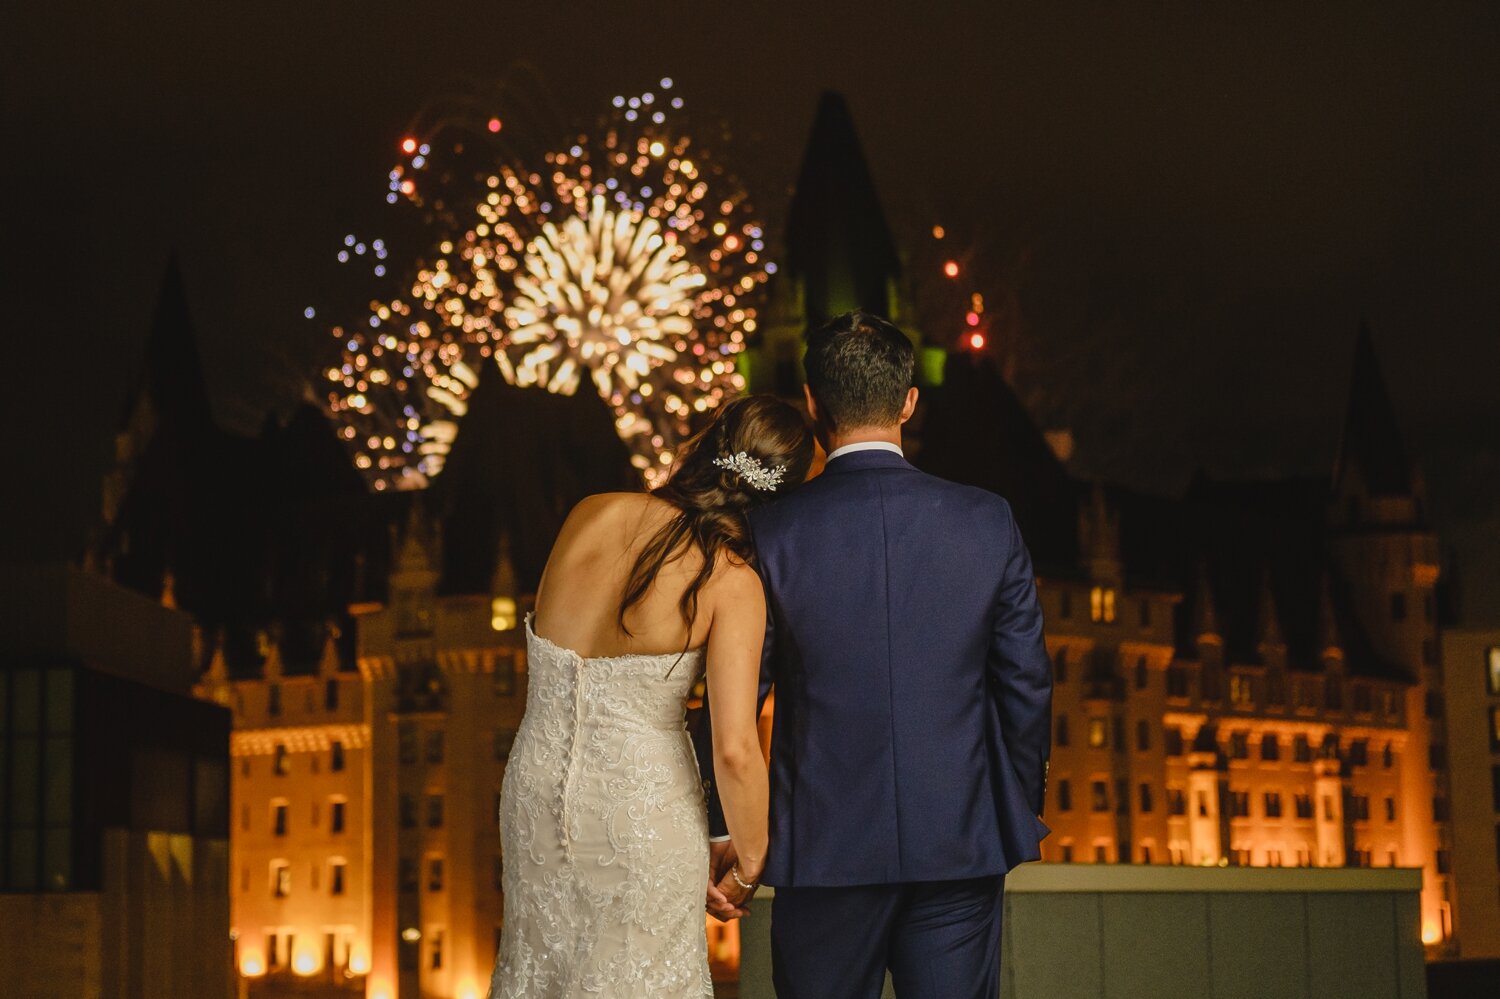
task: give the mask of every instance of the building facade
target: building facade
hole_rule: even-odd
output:
[[[1445,674],[1445,703],[1451,758],[1454,848],[1460,957],[1467,959],[1500,959],[1500,628],[1444,628],[1441,659]]]
[[[1356,344],[1348,412],[1332,481],[1195,484],[1181,502],[1152,508],[1096,486],[1081,500],[1075,548],[1040,571],[1049,645],[1055,664],[1055,724],[1044,860],[1254,866],[1391,866],[1423,869],[1422,936],[1433,957],[1457,953],[1453,802],[1438,619],[1439,544],[1424,519],[1422,482],[1406,457],[1368,333],[1362,330]],[[1142,585],[1139,564],[1173,548],[1178,588]]]
[[[7,995],[148,998],[162,996],[231,996],[228,857],[228,713],[193,696],[192,626],[187,616],[70,565],[44,566],[6,566],[0,574],[0,600],[8,610],[0,624],[0,927],[0,959]]]

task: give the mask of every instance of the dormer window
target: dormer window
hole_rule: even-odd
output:
[[[1096,586],[1091,589],[1090,607],[1091,611],[1091,620],[1096,623],[1113,623],[1116,619],[1116,591],[1111,588]]]

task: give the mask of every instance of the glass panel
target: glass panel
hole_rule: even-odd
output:
[[[9,888],[23,891],[37,889],[38,833],[35,827],[11,830],[11,847],[9,861]]]
[[[65,827],[49,829],[45,834],[44,877],[44,887],[49,890],[63,891],[70,887],[72,879],[71,854],[71,830]]]
[[[38,808],[39,790],[39,747],[36,739],[14,739],[10,792],[10,819],[12,826],[36,826],[39,822]]]
[[[71,670],[61,669],[48,670],[46,693],[47,729],[52,735],[72,732],[74,674]]]
[[[66,825],[71,822],[72,786],[72,745],[68,738],[48,738],[46,742],[45,762],[46,774],[43,791],[45,824],[52,826]]]
[[[19,734],[37,734],[40,724],[40,675],[38,670],[17,670],[12,675],[12,722],[14,731]]]

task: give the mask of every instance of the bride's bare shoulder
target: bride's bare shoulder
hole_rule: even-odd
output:
[[[613,529],[625,522],[640,522],[643,518],[669,511],[672,507],[665,501],[645,493],[623,492],[610,492],[590,495],[577,503],[573,508],[563,526],[563,533],[575,533],[597,527],[607,526]]]

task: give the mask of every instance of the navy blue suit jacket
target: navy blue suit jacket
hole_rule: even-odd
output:
[[[1051,673],[1030,557],[1005,500],[988,491],[947,482],[919,471],[894,451],[868,450],[841,455],[811,482],[752,513],[751,523],[769,610],[761,682],[762,703],[773,684],[776,692],[771,752],[770,846],[763,880],[778,887],[819,887],[962,879],[1002,873],[1021,862],[1038,859],[1051,725]],[[711,729],[707,716],[698,731],[698,756],[709,797],[712,832],[725,831],[713,784]]]

